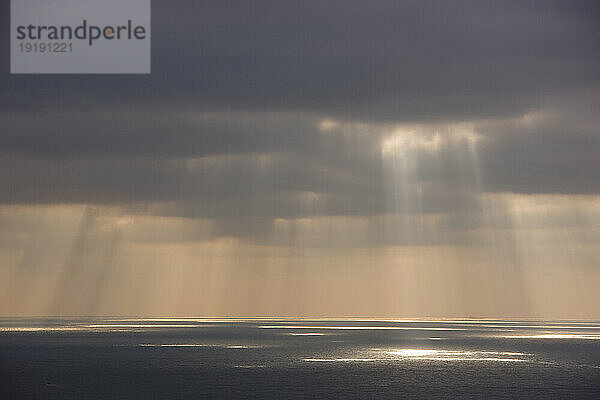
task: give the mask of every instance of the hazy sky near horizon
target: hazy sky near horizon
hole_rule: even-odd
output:
[[[1,37],[0,100],[0,315],[338,315],[432,317],[480,316],[491,317],[600,318],[600,82],[600,5],[593,1],[254,1],[152,1],[152,75],[9,75],[8,28]],[[9,4],[0,4],[2,26],[8,26]]]

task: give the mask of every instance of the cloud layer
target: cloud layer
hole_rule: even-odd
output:
[[[9,75],[6,50],[0,68],[0,249],[6,261],[0,264],[0,276],[45,277],[64,293],[94,288],[94,299],[79,312],[97,312],[110,287],[128,298],[118,276],[136,277],[136,270],[119,270],[117,266],[175,265],[188,272],[207,267],[216,286],[235,280],[235,270],[251,264],[283,269],[301,281],[296,268],[353,266],[357,278],[371,262],[382,271],[388,266],[403,265],[415,274],[391,272],[370,277],[373,288],[387,279],[404,279],[403,288],[418,298],[419,271],[444,289],[445,279],[467,282],[463,268],[481,266],[491,274],[474,281],[492,294],[482,312],[519,312],[537,302],[520,293],[509,307],[494,286],[507,274],[514,286],[504,281],[507,293],[519,292],[542,268],[562,263],[556,274],[564,280],[572,266],[584,282],[596,282],[600,238],[600,116],[600,8],[595,1],[457,1],[417,1],[203,2],[153,1],[151,76]],[[62,309],[71,297],[51,292],[43,283],[30,285],[46,290],[54,311]],[[478,294],[474,291],[454,311],[464,314]],[[0,4],[0,20],[8,27],[8,2]],[[204,311],[219,314],[237,308],[221,305]],[[312,271],[331,283],[338,275]],[[30,313],[40,304],[11,308]],[[555,289],[554,284],[536,288],[543,294]],[[371,306],[388,307],[384,295]],[[0,39],[3,49],[9,49],[7,34]],[[290,285],[268,274],[282,288]],[[589,304],[579,298],[572,307]],[[415,305],[411,312],[428,313]],[[218,290],[206,283],[207,293]],[[597,316],[597,309],[581,313]],[[567,290],[578,293],[574,282]]]

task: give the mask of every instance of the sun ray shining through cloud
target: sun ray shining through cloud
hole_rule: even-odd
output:
[[[597,318],[600,243],[598,78],[595,8],[584,2],[568,6],[521,4],[503,7],[472,5],[376,3],[367,9],[353,1],[341,8],[330,2],[300,5],[272,4],[263,13],[251,6],[182,2],[170,7],[154,4],[153,74],[137,77],[1,75],[0,194],[0,315],[374,315],[385,316]],[[315,32],[304,39],[295,31],[300,19]],[[176,52],[166,38],[201,52]],[[178,30],[170,28],[171,19],[178,19]]]

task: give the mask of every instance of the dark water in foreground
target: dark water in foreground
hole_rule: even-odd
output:
[[[290,319],[105,319],[0,319],[0,397],[10,399],[79,399],[284,398],[362,398],[600,398],[600,322],[552,322],[471,320],[459,321],[294,320]]]

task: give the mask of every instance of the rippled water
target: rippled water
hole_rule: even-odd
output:
[[[340,319],[336,320],[262,319],[206,319],[184,318],[132,319],[105,318],[101,319],[0,319],[0,394],[6,398],[81,399],[220,398],[427,398],[600,398],[600,323],[585,321],[544,322],[540,321],[462,320],[457,321]]]

